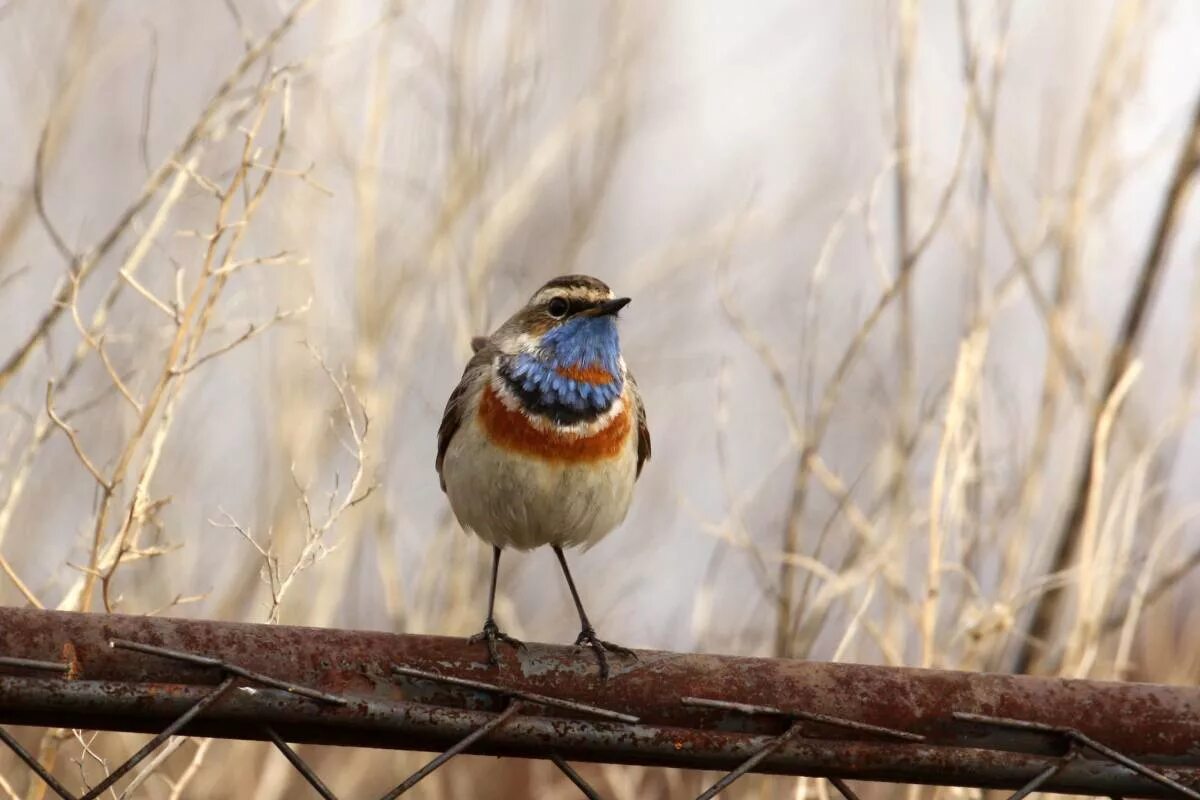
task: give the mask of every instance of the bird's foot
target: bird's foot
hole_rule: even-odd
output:
[[[637,656],[635,652],[629,649],[598,638],[594,629],[586,625],[581,631],[575,642],[576,647],[586,646],[591,648],[595,654],[598,662],[601,679],[607,679],[609,675],[609,667],[606,652],[609,652],[636,660]]]
[[[484,640],[487,645],[489,663],[499,668],[500,664],[498,642],[503,642],[517,649],[523,649],[526,645],[521,641],[500,631],[494,620],[488,617],[481,632],[470,637],[467,642],[473,644]]]

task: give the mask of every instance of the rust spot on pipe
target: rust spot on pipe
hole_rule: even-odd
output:
[[[61,651],[62,660],[69,666],[65,677],[69,680],[76,680],[82,677],[83,672],[82,665],[79,660],[74,645],[69,641],[63,644]]]

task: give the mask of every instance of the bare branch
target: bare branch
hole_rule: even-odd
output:
[[[50,419],[67,437],[77,457],[81,463],[106,494],[111,494],[113,486],[93,463],[84,450],[75,431],[55,413],[53,403],[54,381],[48,381],[45,396],[45,409]]]
[[[265,332],[273,326],[296,316],[306,313],[313,306],[311,297],[302,305],[293,309],[278,311],[271,319],[261,323],[251,323],[243,333],[230,342],[194,359],[183,366],[172,369],[172,375],[181,375],[192,371],[206,363],[234,349],[240,345]]]

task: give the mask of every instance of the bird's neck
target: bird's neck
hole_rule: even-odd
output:
[[[546,334],[537,347],[500,358],[500,373],[526,412],[551,419],[559,424],[570,425],[593,420],[608,411],[621,395],[624,388],[624,370],[621,361],[616,327],[611,318],[591,318],[571,321]]]

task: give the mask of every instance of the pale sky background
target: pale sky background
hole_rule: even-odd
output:
[[[891,110],[896,2],[682,2],[628,5],[623,30],[633,44],[625,134],[609,186],[573,265],[562,261],[563,245],[590,161],[583,147],[554,164],[487,258],[482,307],[471,307],[467,279],[480,226],[563,118],[621,54],[603,37],[607,6],[581,3],[529,3],[529,102],[520,108],[482,200],[462,216],[437,258],[424,249],[446,188],[448,5],[423,3],[381,26],[381,3],[325,0],[289,34],[273,63],[304,62],[291,87],[293,120],[284,166],[310,172],[331,196],[297,180],[282,183],[247,236],[246,253],[300,252],[307,265],[252,271],[222,300],[226,340],[247,324],[314,298],[310,312],[210,364],[190,385],[154,487],[172,500],[162,514],[166,538],[185,546],[142,570],[124,590],[142,613],[178,593],[214,595],[171,613],[258,618],[262,593],[228,608],[222,587],[257,567],[252,550],[234,534],[207,524],[225,511],[260,532],[291,502],[290,460],[322,487],[346,462],[315,446],[332,405],[321,376],[300,342],[309,341],[334,365],[381,376],[378,395],[362,387],[373,417],[384,418],[368,476],[380,485],[370,508],[335,530],[339,549],[305,573],[282,620],[388,629],[387,592],[419,605],[423,574],[484,563],[482,544],[431,554],[450,529],[433,465],[437,419],[466,359],[467,319],[497,325],[544,280],[567,270],[593,273],[633,299],[620,324],[626,356],[646,396],[655,449],[626,524],[591,552],[571,558],[590,611],[605,638],[655,648],[767,652],[773,620],[748,553],[735,547],[715,561],[712,527],[728,519],[733,494],[751,491],[744,526],[763,548],[779,548],[796,460],[770,374],[722,311],[716,274],[724,267],[735,304],[776,350],[795,396],[806,398],[807,353],[814,352],[818,389],[894,271]],[[149,66],[157,52],[145,149],[153,166],[172,150],[243,50],[236,24],[223,3],[95,2],[91,45],[60,157],[47,179],[47,208],[70,244],[84,250],[108,229],[147,175],[139,146]],[[1105,152],[1125,167],[1110,202],[1092,209],[1086,221],[1080,269],[1085,302],[1074,311],[1070,340],[1093,383],[1124,308],[1200,85],[1200,4],[1147,1],[1130,40],[1143,59]],[[1015,2],[996,127],[997,159],[1022,235],[1028,237],[1070,184],[1086,101],[1118,3]],[[60,79],[70,3],[12,0],[0,7],[0,220],[28,194],[38,137]],[[58,604],[85,557],[95,493],[60,435],[36,461],[34,479],[0,547],[46,603]],[[922,2],[912,92],[913,229],[923,231],[954,168],[965,104],[955,2]],[[939,424],[966,320],[967,246],[980,153],[972,137],[963,181],[914,281],[917,398]],[[999,307],[985,366],[983,457],[991,501],[1011,490],[1036,417],[1048,338],[1025,292]],[[897,387],[894,313],[876,331],[845,389],[822,455],[866,507],[885,482],[878,449],[890,434]],[[1192,328],[1198,215],[1193,202],[1185,211],[1142,352],[1147,362],[1128,407],[1150,430],[1166,415]],[[549,551],[505,557],[503,624],[532,640],[571,641],[577,628],[564,584]],[[0,355],[6,356],[31,330],[66,267],[34,220],[0,265]],[[22,446],[50,375],[65,362],[78,337],[67,319],[3,395],[0,440]],[[1084,417],[1077,403],[1062,414],[1024,559],[1032,563],[1064,507]],[[488,4],[467,72],[466,113],[487,120],[500,94],[508,4]],[[879,180],[873,218],[887,273],[875,267],[861,216],[850,220],[827,260],[814,339],[801,322],[822,244],[848,204],[868,199]],[[116,356],[145,378],[136,355],[164,321],[127,297],[112,340]],[[1181,510],[1199,501],[1196,424],[1182,426],[1171,503]],[[164,234],[144,268],[150,282],[169,293],[173,258],[195,266],[196,240]],[[103,455],[132,423],[115,406],[77,422],[86,441]],[[487,585],[470,579],[471,607],[460,618],[413,620],[412,629],[467,635],[482,621]],[[918,550],[938,435],[926,434],[912,460]],[[380,347],[364,357],[362,305],[394,290]],[[193,186],[171,222],[170,230],[211,226],[212,200]],[[986,232],[987,276],[994,283],[1013,263],[994,215]],[[283,3],[238,2],[254,38],[277,24]],[[814,488],[803,552],[836,507],[828,495]],[[839,606],[815,653],[827,657],[863,593]],[[236,140],[211,151],[201,170],[215,181],[228,178]],[[995,38],[994,4],[970,2],[979,39]],[[93,305],[116,271],[110,257],[82,300]],[[1033,260],[1047,295],[1056,257],[1051,247]],[[104,383],[94,366],[69,399],[78,402]],[[386,588],[380,573],[382,547],[405,581]],[[824,561],[845,550],[846,524],[837,524]],[[377,214],[364,216],[363,180],[378,191]],[[374,250],[375,272],[364,271],[363,231]],[[11,455],[0,462],[0,489],[12,479]],[[881,657],[866,642],[852,654],[860,661]],[[384,109],[373,146],[370,109]],[[0,602],[20,599],[0,583]]]

